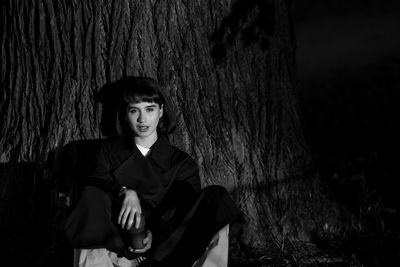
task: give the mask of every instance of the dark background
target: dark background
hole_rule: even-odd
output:
[[[394,129],[398,121],[398,105],[400,85],[400,1],[381,0],[359,1],[326,0],[322,1],[304,0],[295,2],[293,14],[297,43],[297,74],[305,134],[314,156],[316,163],[324,171],[330,171],[330,175],[364,176],[371,195],[379,193],[385,203],[396,205],[396,187],[395,158],[397,153],[396,140]]]
[[[397,159],[398,161],[398,138],[394,128],[398,126],[400,78],[400,1],[380,0],[359,1],[331,0],[299,0],[293,2],[292,8],[297,50],[297,76],[304,131],[306,138],[311,150],[314,162],[329,192],[351,213],[354,223],[352,231],[369,240],[360,243],[364,254],[374,254],[381,250],[387,251],[395,247],[399,257],[398,243],[386,241],[398,234],[398,214],[399,208]]]

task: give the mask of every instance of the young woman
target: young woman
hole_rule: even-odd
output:
[[[215,234],[226,225],[243,219],[241,214],[223,187],[214,185],[201,189],[197,165],[188,154],[171,145],[166,136],[172,129],[165,101],[156,82],[148,78],[126,77],[112,85],[118,97],[118,137],[107,140],[97,154],[91,174],[78,202],[66,224],[66,233],[75,249],[75,266],[133,266],[149,264],[153,266],[192,266],[195,261],[200,258]],[[140,228],[144,224],[146,229],[142,247],[134,248],[132,242],[132,229]]]

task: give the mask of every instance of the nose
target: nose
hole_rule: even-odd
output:
[[[138,117],[137,121],[141,123],[145,122],[145,117],[144,119],[143,113],[140,113]]]

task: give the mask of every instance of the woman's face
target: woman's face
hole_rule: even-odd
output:
[[[126,111],[126,118],[129,126],[134,133],[136,137],[143,139],[149,138],[157,138],[157,126],[159,121],[163,114],[163,107],[158,104],[154,102],[141,102],[139,103],[134,103],[128,104]]]

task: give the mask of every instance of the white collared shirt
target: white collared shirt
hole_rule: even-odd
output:
[[[146,157],[149,153],[150,151],[150,149],[139,145],[137,143],[136,145],[139,150],[143,155],[144,156]]]

